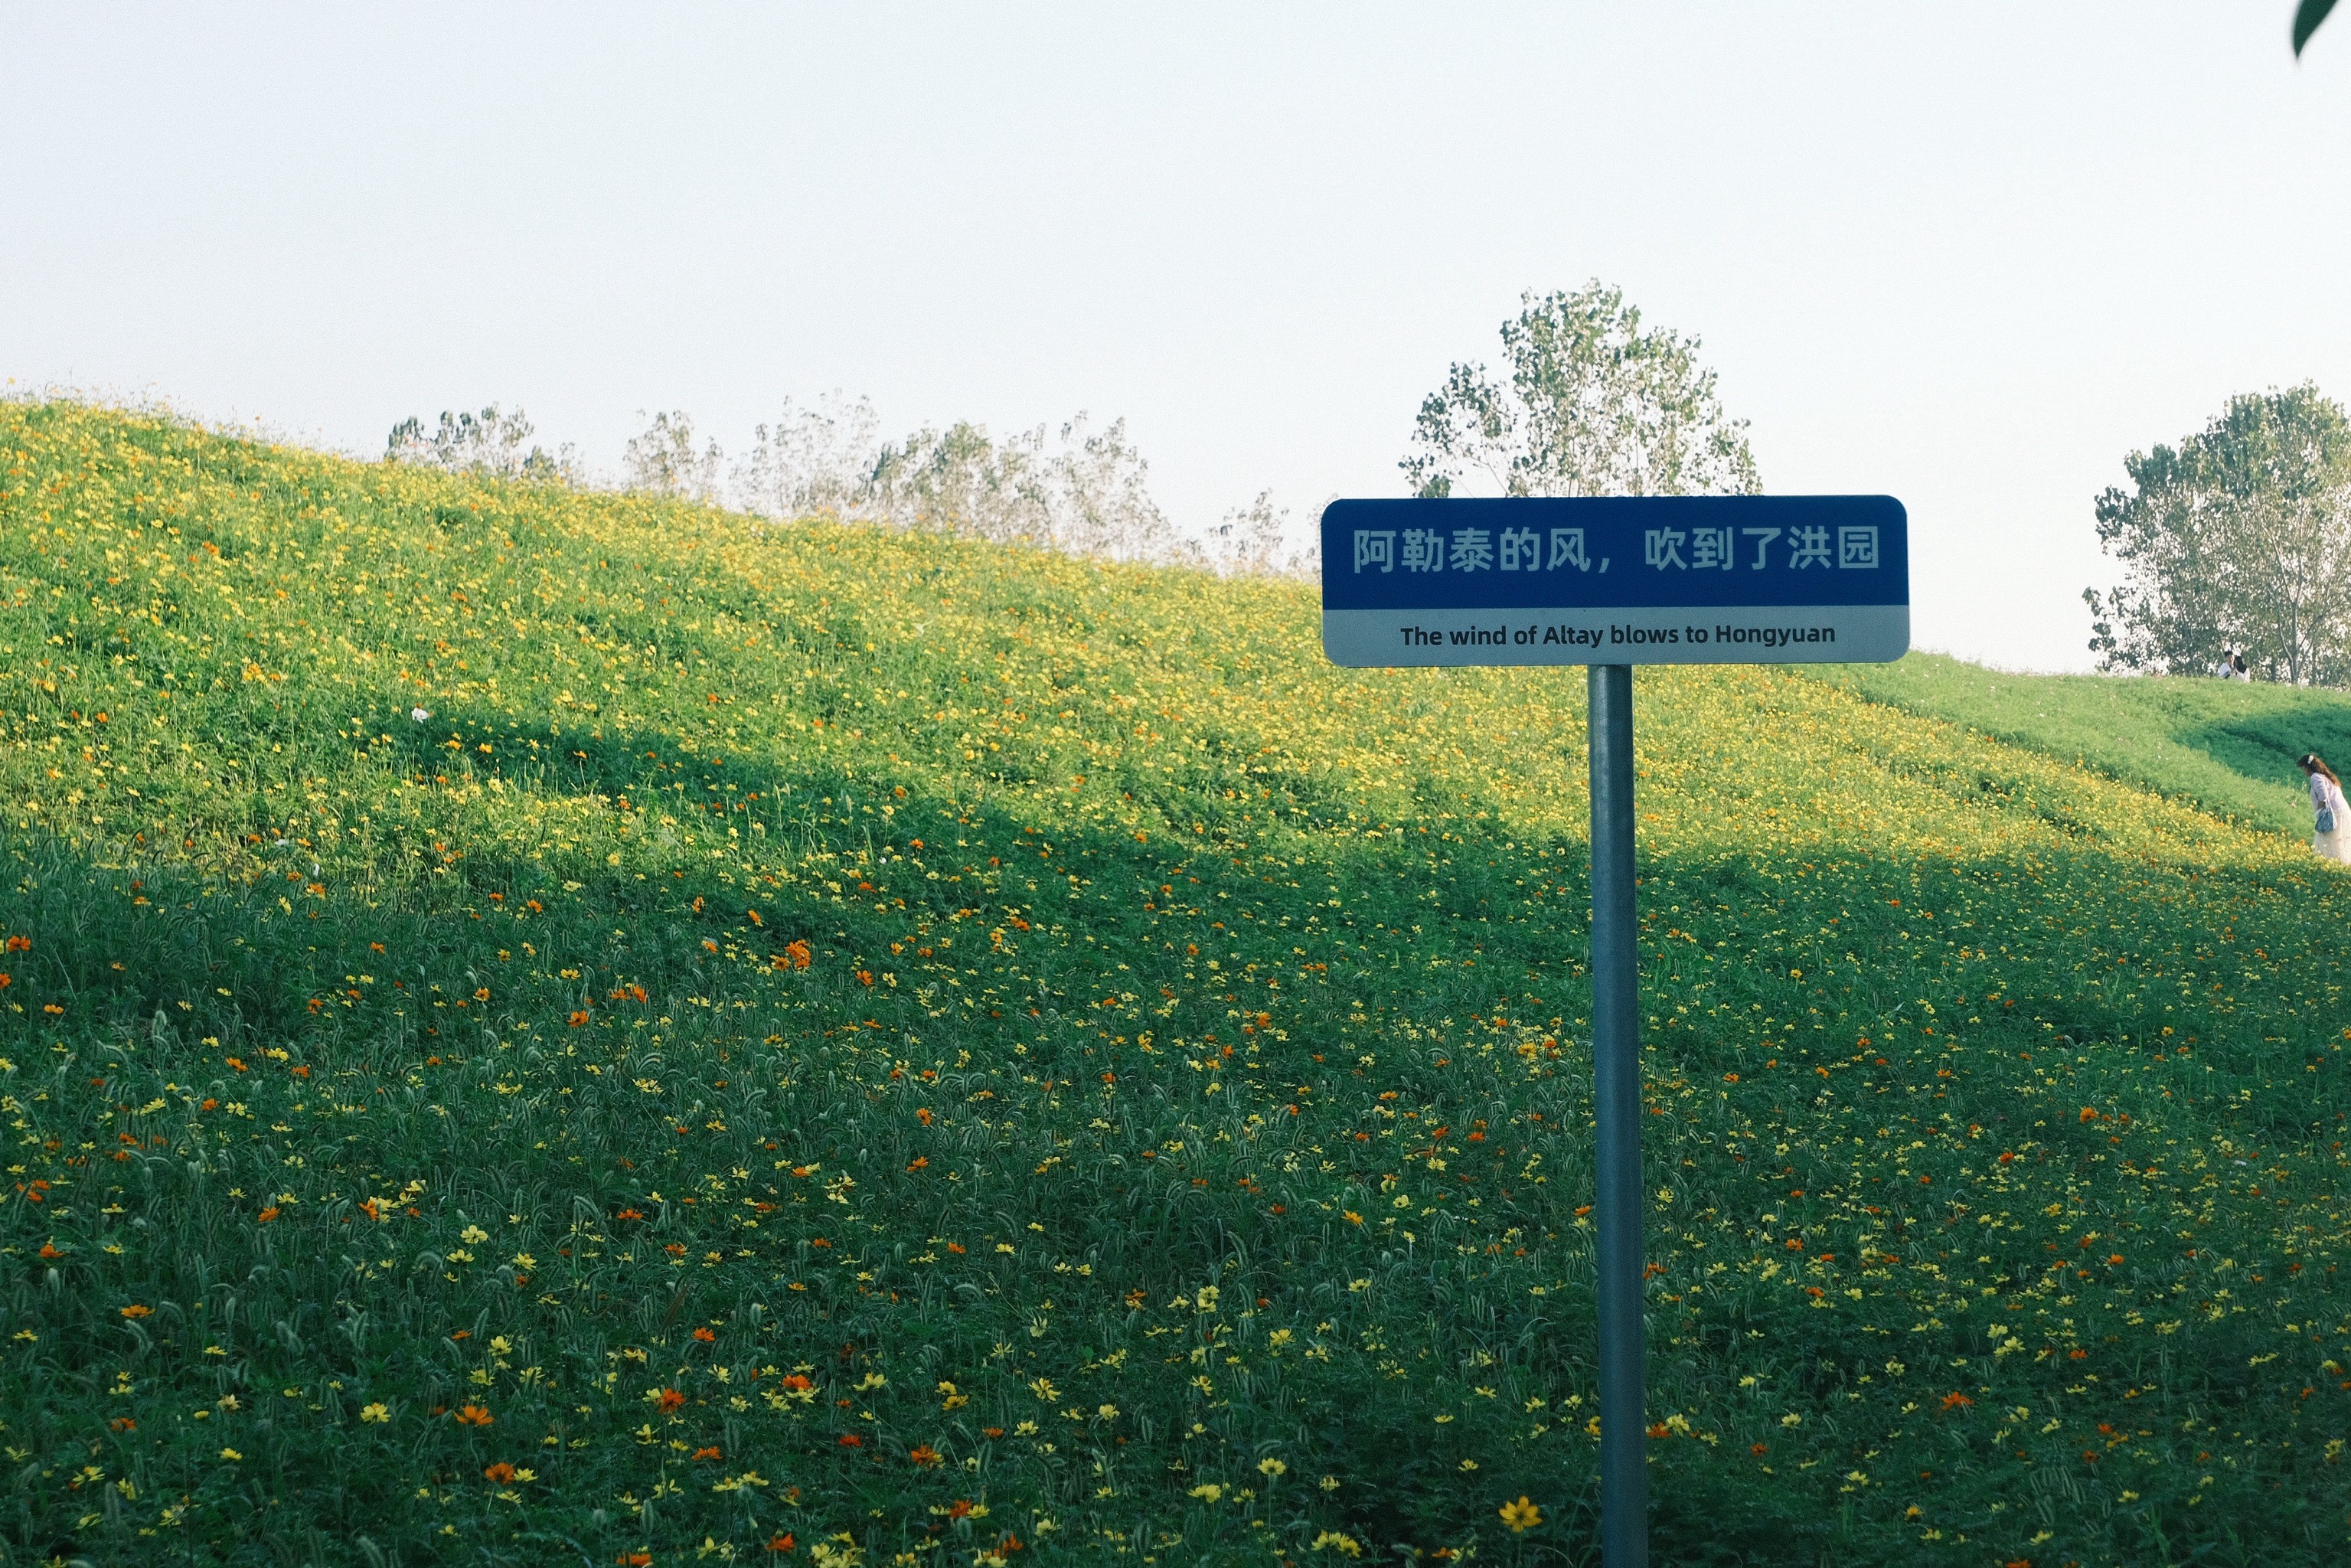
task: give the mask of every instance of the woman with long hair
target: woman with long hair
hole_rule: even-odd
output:
[[[2302,756],[2296,762],[2307,779],[2314,814],[2314,849],[2321,857],[2340,862],[2351,862],[2351,803],[2347,803],[2339,779],[2324,760],[2314,753]]]

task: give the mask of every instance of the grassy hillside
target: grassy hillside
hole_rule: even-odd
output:
[[[2022,675],[1984,668],[1942,655],[1915,653],[1892,665],[1825,667],[1820,676],[1861,695],[2052,754],[2244,824],[2307,839],[2312,829],[2308,795],[2294,758],[2314,750],[2339,767],[2351,754],[2351,695],[2210,679]]]
[[[0,1261],[0,1560],[521,1563],[1592,1561],[1593,1465],[1582,686],[1575,672],[1343,673],[1320,662],[1311,592],[816,524],[770,529],[688,508],[355,464],[65,405],[0,405],[1,1104],[12,1138]],[[2303,849],[1949,726],[1771,671],[1686,669],[1639,676],[1656,1517],[1661,1563],[2335,1563],[2346,1542],[2343,938],[2351,884]]]

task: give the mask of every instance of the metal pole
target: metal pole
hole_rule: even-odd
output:
[[[1601,1538],[1603,1568],[1646,1568],[1648,1561],[1645,1401],[1643,1191],[1639,1144],[1640,1087],[1631,667],[1596,664],[1589,667],[1593,1023],[1596,1123],[1597,1301],[1601,1441]]]

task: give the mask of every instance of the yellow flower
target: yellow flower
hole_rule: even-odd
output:
[[[231,1461],[241,1461],[243,1456],[235,1449],[229,1448],[224,1448],[220,1452],[220,1458],[225,1460]]]
[[[1502,1521],[1515,1533],[1522,1532],[1543,1522],[1539,1508],[1523,1495],[1514,1502],[1503,1504],[1499,1511]]]
[[[382,1402],[373,1402],[364,1406],[360,1412],[360,1419],[364,1422],[384,1423],[392,1419],[388,1406]]]
[[[1287,1468],[1286,1463],[1279,1458],[1269,1458],[1259,1461],[1257,1468],[1259,1472],[1269,1478],[1278,1478],[1286,1473]]]

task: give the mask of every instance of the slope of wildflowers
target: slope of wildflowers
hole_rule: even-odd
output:
[[[1813,673],[1873,701],[1960,724],[1991,737],[2042,751],[2243,824],[2307,839],[2313,820],[2305,783],[2294,759],[2314,750],[2329,759],[2351,756],[2351,694],[2265,683],[2241,684],[2203,676],[2169,679],[2084,675],[2031,675],[1978,666],[1944,655],[1915,653],[1891,665],[1823,666]]]
[[[0,1266],[0,1560],[516,1563],[1592,1561],[1593,1463],[1582,684],[1575,672],[1349,673],[1321,664],[1311,591],[814,523],[771,528],[682,507],[365,465],[54,402],[0,405],[0,1089],[9,1140]],[[2346,1551],[2351,1325],[2343,1279],[2346,883],[2303,850],[2031,753],[1771,671],[1687,669],[1639,676],[1656,1533],[1660,1562],[1886,1563],[2338,1563]]]

